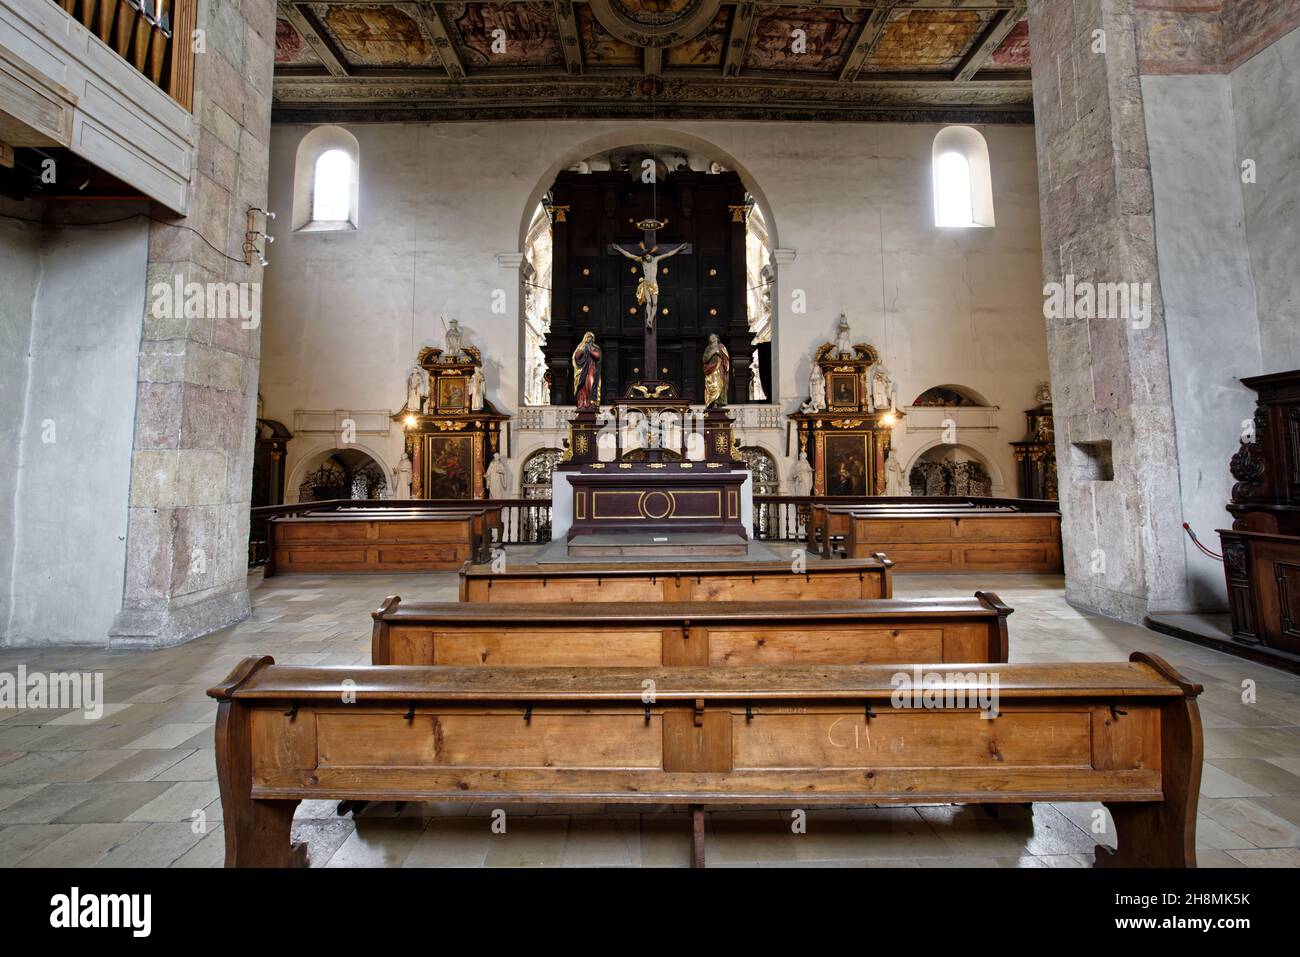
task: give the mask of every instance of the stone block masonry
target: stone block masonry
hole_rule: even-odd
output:
[[[158,647],[185,641],[242,619],[250,611],[246,583],[248,521],[260,345],[260,304],[249,320],[237,315],[155,315],[152,296],[146,296],[139,364],[124,591],[109,642],[114,647]],[[189,217],[151,225],[148,281],[151,290],[155,283],[261,283],[262,267],[245,265],[241,258],[248,207],[266,207],[275,6],[266,0],[206,0],[200,3],[196,52]]]

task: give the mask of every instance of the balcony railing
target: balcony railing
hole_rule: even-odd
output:
[[[61,7],[142,74],[188,111],[192,107],[193,73],[193,34],[195,29],[197,0],[50,0]]]

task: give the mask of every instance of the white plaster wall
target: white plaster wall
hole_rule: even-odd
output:
[[[604,148],[645,142],[692,148],[738,170],[768,215],[775,246],[797,251],[795,261],[778,267],[774,356],[777,383],[764,383],[774,401],[787,413],[805,398],[812,348],[833,336],[838,312],[848,313],[856,341],[873,341],[898,379],[900,404],[934,384],[966,384],[998,406],[999,433],[976,441],[1005,476],[1015,474],[1008,442],[1022,437],[1037,383],[1047,377],[1033,130],[1028,127],[985,127],[992,162],[996,229],[938,230],[932,225],[931,146],[939,125],[876,124],[539,122],[349,125],[360,144],[360,228],[353,232],[291,232],[295,150],[310,126],[273,126],[269,202],[279,215],[266,278],[261,385],[266,415],[290,423],[295,409],[397,409],[404,403],[404,375],[420,344],[441,343],[440,315],[457,318],[486,356],[489,398],[506,412],[519,410],[520,340],[518,269],[503,268],[497,254],[518,254],[527,220],[557,171]],[[924,442],[903,429],[895,437],[905,462]],[[383,450],[390,464],[400,457],[400,433],[394,429]],[[290,442],[290,462],[321,447],[316,443]],[[506,314],[491,313],[493,293],[506,294]],[[796,288],[806,294],[807,313],[792,311]],[[526,444],[512,443],[514,481]]]
[[[1300,31],[1292,31],[1228,75],[1143,76],[1142,85],[1154,191],[1157,252],[1165,306],[1183,516],[1209,548],[1218,550],[1217,530],[1232,522],[1225,508],[1231,493],[1230,458],[1239,445],[1244,421],[1252,417],[1255,395],[1238,381],[1241,377],[1300,368],[1300,293],[1296,282],[1300,256],[1300,125],[1291,119],[1300,93]],[[1226,610],[1227,598],[1221,565],[1185,542],[1189,593],[1195,607],[1209,611]],[[1243,161],[1254,161],[1256,182],[1243,181]]]
[[[27,356],[31,333],[32,315],[40,274],[40,226],[4,216],[7,211],[17,217],[38,218],[39,211],[0,200],[0,297],[0,489],[0,590],[0,627],[8,620],[10,611],[15,517],[14,479],[17,473],[27,382]]]
[[[1246,235],[1258,298],[1258,316],[1264,372],[1279,372],[1300,368],[1300,154],[1300,123],[1295,112],[1300,101],[1300,30],[1293,30],[1240,66],[1231,77],[1238,159],[1256,162],[1257,184],[1242,186],[1246,219]]]
[[[147,220],[138,218],[106,227],[43,227],[40,245],[40,275],[23,356],[27,369],[25,399],[21,413],[12,540],[12,573],[5,583],[10,605],[3,625],[6,644],[105,644],[111,623],[121,604],[138,355],[145,298]],[[53,442],[45,441],[48,420],[53,420]]]
[[[1254,394],[1237,380],[1261,371],[1260,340],[1233,121],[1232,83],[1226,75],[1147,76],[1142,81],[1155,202],[1156,242],[1165,312],[1183,516],[1207,547],[1220,550],[1215,529],[1231,526],[1226,507],[1233,482],[1227,464],[1238,445],[1243,421],[1252,415]],[[1221,564],[1185,542],[1189,594],[1195,607],[1212,610],[1227,609],[1227,596]]]

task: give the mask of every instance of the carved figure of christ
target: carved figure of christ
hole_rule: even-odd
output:
[[[690,244],[682,243],[669,251],[655,255],[658,246],[654,245],[647,251],[643,242],[634,251],[612,243],[609,251],[618,253],[629,259],[640,263],[642,274],[637,290],[637,300],[646,305],[646,330],[653,333],[658,308],[659,292],[657,283],[658,265],[660,261],[683,252],[690,253]]]

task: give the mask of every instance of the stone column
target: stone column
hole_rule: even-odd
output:
[[[1165,327],[1155,249],[1152,191],[1136,42],[1135,0],[1031,0],[1029,10],[1045,283],[1095,284],[1137,283],[1141,295],[1149,295],[1150,314],[1127,318],[1047,318],[1055,417],[1068,601],[1137,623],[1149,612],[1186,608],[1185,563]]]
[[[114,646],[161,646],[185,641],[243,618],[249,611],[246,570],[260,336],[261,267],[245,265],[242,254],[248,207],[266,207],[276,6],[266,0],[200,0],[196,41],[191,175],[187,217],[178,218],[155,206],[151,227],[148,284],[140,354],[123,601],[109,639]],[[255,302],[252,319],[204,304],[199,314],[156,307],[161,285],[174,287],[179,284],[244,283],[245,304]]]

